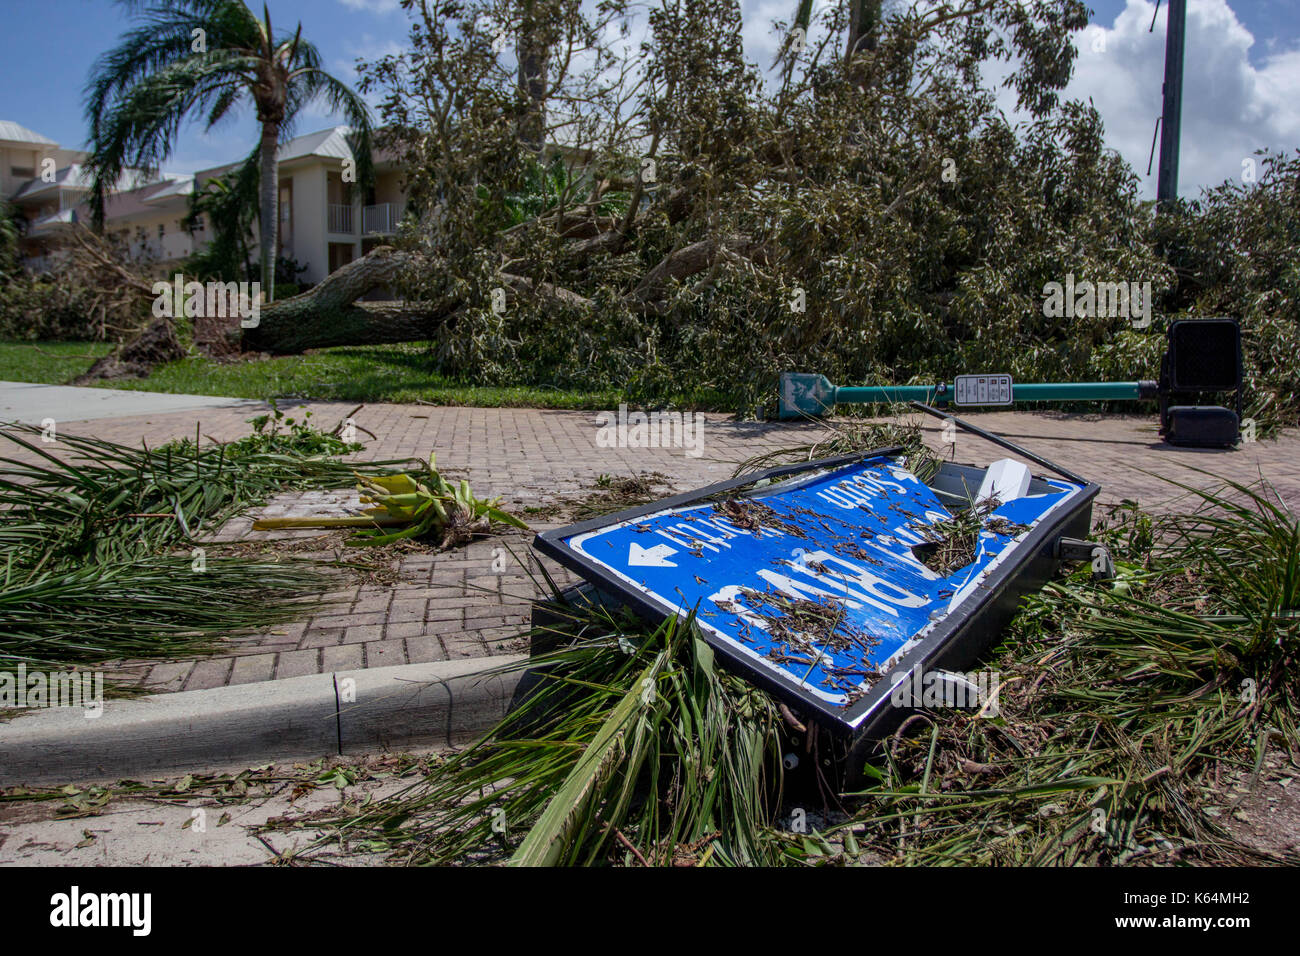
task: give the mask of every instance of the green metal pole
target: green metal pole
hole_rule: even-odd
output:
[[[1047,383],[1029,384],[1012,383],[1012,402],[1135,400],[1154,397],[1154,383],[1131,381],[1126,382]],[[952,385],[943,384],[932,386],[847,386],[835,388],[831,403],[896,403],[920,401],[930,404],[949,404],[955,392]]]
[[[1143,383],[1137,381],[1123,382],[1054,383],[1032,384],[1012,384],[1013,401],[1059,401],[1080,400],[1084,401],[1135,400],[1143,397]]]
[[[946,402],[947,386],[847,386],[834,388],[831,404],[846,403],[903,403],[911,401],[934,402]]]

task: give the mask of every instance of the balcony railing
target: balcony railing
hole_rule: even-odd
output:
[[[397,230],[397,225],[404,211],[404,203],[383,203],[363,207],[363,234],[367,235],[376,234],[395,234]]]
[[[355,234],[353,210],[352,204],[336,204],[330,203],[328,207],[328,229],[330,233]]]

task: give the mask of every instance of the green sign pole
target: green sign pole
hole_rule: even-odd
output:
[[[835,386],[823,376],[803,373],[783,373],[781,383],[780,417],[784,419],[828,414],[836,404],[902,403],[916,401],[940,406],[955,402],[955,387],[950,384],[895,386]],[[1154,399],[1158,396],[1157,384],[1152,381],[1049,383],[1012,384],[1011,402],[1092,401],[1113,401]]]

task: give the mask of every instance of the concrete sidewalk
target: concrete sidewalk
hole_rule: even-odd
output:
[[[114,418],[132,419],[133,427],[152,425],[151,421],[139,421],[142,417],[187,412],[211,408],[251,408],[264,404],[253,400],[206,396],[50,385],[0,381],[0,422],[17,422],[39,426],[51,418],[56,424],[56,430],[65,423]]]
[[[338,866],[373,866],[385,863],[384,855],[352,845],[344,852],[338,846],[312,847],[322,832],[311,828],[312,819],[348,804],[394,796],[418,779],[412,768],[420,765],[404,755],[380,755],[341,757],[257,767],[208,768],[193,777],[174,775],[163,782],[154,777],[151,785],[168,796],[114,794],[108,802],[88,815],[76,809],[78,802],[102,800],[107,796],[86,786],[70,787],[55,799],[0,802],[0,867],[65,866],[248,866],[309,861]],[[295,820],[293,827],[260,833],[265,825],[286,818]]]

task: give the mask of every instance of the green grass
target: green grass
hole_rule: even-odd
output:
[[[196,354],[160,367],[147,379],[105,383],[100,386],[130,390],[259,399],[411,403],[484,407],[515,407],[600,410],[614,408],[628,398],[616,390],[578,390],[539,385],[484,387],[457,383],[433,370],[428,341],[387,345],[341,347],[268,359],[223,363]],[[64,385],[110,349],[107,343],[0,342],[0,380]],[[723,395],[704,389],[663,398],[669,405],[694,408],[728,408]]]
[[[111,343],[97,342],[42,342],[0,342],[0,381],[48,384],[62,384],[87,370],[94,361],[108,353]]]
[[[484,407],[600,408],[616,407],[619,399],[615,393],[587,392],[532,386],[488,388],[463,385],[450,381],[433,370],[427,342],[388,345],[339,347],[306,354],[224,364],[196,355],[158,368],[148,379],[122,382],[115,387],[147,391],[214,395],[241,398],[410,403],[420,401],[444,405],[470,405]]]

